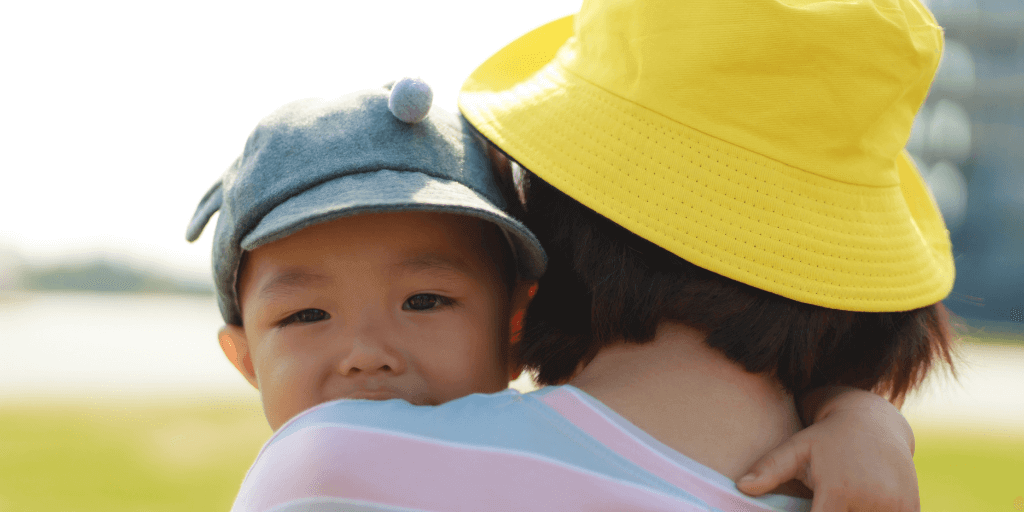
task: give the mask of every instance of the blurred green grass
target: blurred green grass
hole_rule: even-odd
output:
[[[228,511],[246,470],[270,433],[256,401],[198,398],[117,401],[108,403],[7,403],[0,405],[0,512],[29,510],[43,512],[130,511]]]
[[[982,429],[962,428],[955,431],[948,427],[918,427],[915,432],[916,444],[915,463],[918,473],[922,512],[1013,511],[1015,498],[1024,494],[1024,426],[1017,425],[1014,431],[992,428]]]
[[[52,402],[0,404],[0,511],[29,510],[42,512],[113,511],[228,511],[247,468],[270,433],[256,401],[249,399],[229,400],[207,397],[191,399],[64,404]],[[1013,500],[1024,492],[1024,433],[986,429],[917,426],[917,464],[923,512],[948,512],[1013,510]]]

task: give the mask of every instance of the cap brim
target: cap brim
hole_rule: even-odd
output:
[[[491,222],[501,228],[511,245],[520,277],[530,280],[539,278],[545,270],[546,258],[539,242],[523,225],[489,202],[480,194],[460,183],[410,171],[380,170],[341,177],[321,184],[289,199],[270,211],[253,230],[242,239],[240,246],[245,252],[290,235],[310,226],[344,217],[364,214],[421,211],[464,215]]]

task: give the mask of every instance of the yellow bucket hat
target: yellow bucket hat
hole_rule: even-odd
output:
[[[904,148],[915,114],[925,97],[942,52],[942,31],[926,8],[914,0],[809,1],[805,0],[586,0],[578,14],[551,22],[516,40],[487,60],[466,81],[458,99],[461,112],[481,133],[526,168],[570,196],[636,234],[701,267],[752,286],[802,302],[843,310],[876,312],[908,310],[937,303],[951,291],[954,272],[949,236],[936,204]]]

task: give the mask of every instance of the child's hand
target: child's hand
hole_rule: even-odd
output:
[[[754,465],[749,474],[740,479],[737,484],[739,490],[754,496],[761,495],[792,479],[801,481],[814,492],[812,512],[919,512],[920,508],[916,471],[913,463],[914,439],[910,426],[896,408],[884,399],[870,392],[849,388],[828,388],[814,391],[801,406],[812,411],[813,425],[799,432],[766,455]]]

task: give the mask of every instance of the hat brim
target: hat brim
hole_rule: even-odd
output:
[[[425,212],[448,213],[473,217],[493,223],[503,231],[511,246],[520,278],[530,280],[538,279],[545,270],[546,258],[539,242],[522,224],[494,206],[478,193],[460,183],[412,171],[381,170],[345,176],[326,182],[290,198],[270,211],[253,230],[243,238],[240,245],[243,250],[250,251],[260,246],[288,236],[310,226],[349,216],[379,213],[406,212]]]
[[[459,107],[466,119],[482,134],[527,169],[565,193],[632,232],[703,268],[758,288],[802,302],[842,310],[872,312],[903,311],[931,305],[943,299],[952,288],[954,272],[949,236],[936,204],[906,151],[894,156],[892,163],[902,180],[899,185],[870,187],[830,179],[790,166],[700,132],[600,88],[563,68],[556,58],[560,47],[573,35],[573,18],[565,17],[530,32],[496,53],[466,80],[459,97]]]

